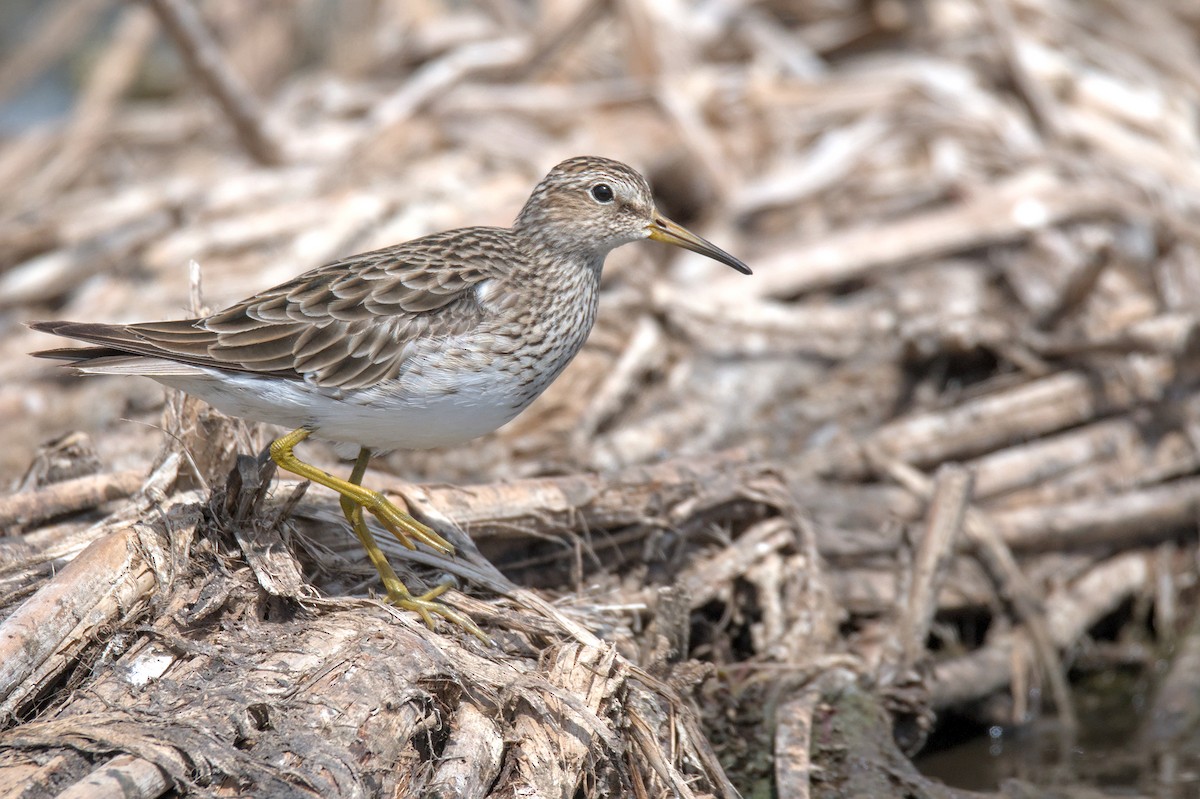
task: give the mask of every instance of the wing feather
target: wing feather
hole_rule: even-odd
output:
[[[468,228],[434,235],[322,266],[202,319],[123,325],[106,325],[59,322],[34,324],[34,328],[98,344],[100,349],[59,350],[55,357],[85,361],[95,357],[134,354],[200,366],[304,380],[326,387],[348,389],[366,387],[397,376],[421,342],[439,342],[471,331],[489,316],[477,290],[486,281],[505,278],[519,254],[508,230],[493,228]]]

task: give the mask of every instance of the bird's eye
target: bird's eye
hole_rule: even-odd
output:
[[[592,197],[598,202],[604,204],[611,203],[614,198],[614,193],[612,188],[606,183],[597,183],[591,187],[590,192]]]

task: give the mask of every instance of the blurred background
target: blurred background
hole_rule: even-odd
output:
[[[32,487],[38,448],[67,434],[104,471],[148,467],[162,443],[163,389],[147,380],[70,377],[26,353],[61,343],[25,329],[26,320],[133,321],[186,317],[195,301],[189,261],[199,264],[202,304],[214,309],[336,258],[456,226],[510,224],[537,179],[562,158],[588,153],[623,159],[648,175],[666,213],[750,264],[753,278],[650,242],[622,248],[608,258],[599,323],[586,349],[536,406],[502,431],[457,450],[392,454],[386,464],[404,479],[467,482],[611,469],[732,449],[785,467],[797,484],[896,488],[901,466],[932,473],[945,462],[964,462],[976,473],[974,503],[992,516],[1038,590],[1048,595],[1123,557],[1151,566],[1113,587],[1060,650],[1075,676],[1119,675],[1121,692],[1081,701],[1130,724],[1090,724],[1108,748],[1083,771],[1100,784],[1145,785],[1156,769],[1144,750],[1123,761],[1113,751],[1139,733],[1193,752],[1192,734],[1144,727],[1132,708],[1154,703],[1150,675],[1164,671],[1193,606],[1200,462],[1200,404],[1195,395],[1200,313],[1200,5],[1190,0],[1067,2],[1056,0],[488,0],[484,2],[154,0],[7,1],[0,9],[0,488]],[[859,648],[899,599],[895,584],[877,594],[865,575],[890,575],[895,541],[832,588]],[[937,650],[950,655],[987,644],[1005,613],[968,585],[944,611]],[[959,704],[961,730],[999,734],[1029,727],[1042,690],[1035,699]],[[1023,768],[1024,754],[993,772],[972,766],[952,779],[985,789]],[[873,529],[898,530],[920,515],[879,501]],[[832,535],[864,523],[827,510],[816,525]]]

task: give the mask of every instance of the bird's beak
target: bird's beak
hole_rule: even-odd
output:
[[[752,274],[751,269],[738,259],[704,239],[681,226],[656,213],[652,222],[647,228],[649,238],[699,253],[729,266],[746,275]]]

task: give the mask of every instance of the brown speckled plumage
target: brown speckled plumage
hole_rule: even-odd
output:
[[[505,408],[488,417],[501,425],[533,401],[569,362],[583,344],[595,320],[599,276],[606,253],[615,247],[671,228],[667,241],[701,251],[747,273],[743,264],[698,238],[683,242],[656,210],[646,181],[629,166],[607,159],[579,156],[559,164],[537,185],[511,228],[474,227],[444,232],[326,264],[203,319],[118,325],[55,322],[34,324],[36,329],[86,341],[100,346],[38,353],[96,372],[140,373],[196,393],[235,415],[305,427],[322,436],[375,446],[430,446],[454,436],[406,436],[404,430],[389,431],[387,414],[395,405],[436,406],[438,397],[460,397],[462,405],[489,403]],[[279,413],[269,407],[271,388],[291,384],[316,399],[380,409],[377,434],[349,436],[316,407],[307,417],[294,397],[281,400]],[[214,379],[237,383],[264,379],[266,402],[227,398],[228,386],[205,391]],[[495,389],[459,378],[476,374],[494,375]],[[613,199],[603,203],[591,192],[600,184],[610,187]],[[164,361],[195,368],[192,372],[162,365]],[[469,425],[464,433],[481,434]]]

